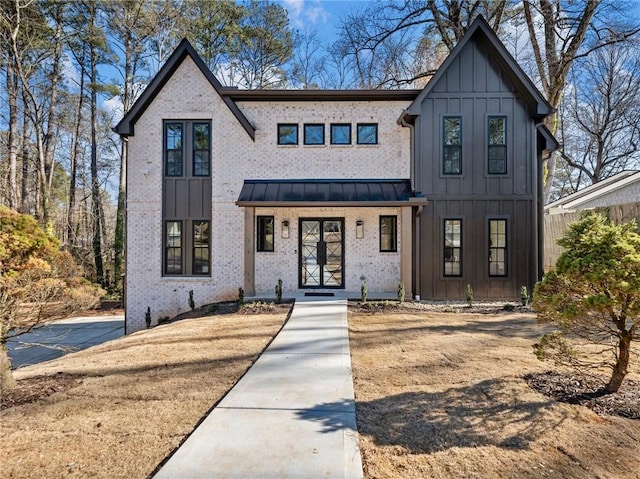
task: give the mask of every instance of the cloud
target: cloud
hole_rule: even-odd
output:
[[[299,28],[310,25],[315,25],[319,23],[326,23],[330,13],[324,8],[320,0],[312,0],[308,1],[302,0],[281,0],[288,13],[290,21],[294,27]]]

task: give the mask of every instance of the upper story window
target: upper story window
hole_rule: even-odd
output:
[[[278,145],[298,145],[298,124],[278,124]]]
[[[274,216],[257,216],[257,241],[256,248],[258,252],[274,252]]]
[[[374,123],[359,123],[357,126],[357,144],[378,144],[378,125]]]
[[[183,176],[183,138],[184,134],[183,127],[183,123],[165,123],[165,176]]]
[[[380,219],[380,252],[397,252],[397,218],[394,214],[393,216],[380,216],[379,221]]]
[[[167,121],[164,125],[164,173],[166,177],[197,176],[210,176],[211,170],[211,122]],[[191,145],[190,149],[185,145]]]
[[[346,145],[351,144],[351,124],[330,124],[330,138],[331,144],[336,145]]]
[[[489,251],[488,255],[489,271],[489,276],[507,276],[507,219],[489,219]]]
[[[507,136],[506,127],[507,119],[503,116],[492,116],[488,118],[488,174],[507,174]]]
[[[325,129],[324,124],[304,124],[304,145],[324,145],[325,141],[324,134],[325,136]]]
[[[457,116],[453,117],[443,117],[443,174],[448,175],[460,175],[462,172],[462,142],[461,117]]]
[[[462,276],[462,219],[444,219],[444,252],[443,256],[444,262],[444,267],[443,272],[444,276]]]

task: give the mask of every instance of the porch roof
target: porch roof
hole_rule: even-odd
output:
[[[317,179],[295,180],[245,180],[236,205],[241,206],[288,206],[292,207],[313,206],[370,206],[422,206],[426,204],[426,198],[421,193],[412,191],[410,181],[406,179]]]

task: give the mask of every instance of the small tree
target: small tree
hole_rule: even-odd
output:
[[[103,291],[95,287],[80,277],[79,270],[69,253],[60,251],[58,241],[41,229],[33,217],[17,213],[0,205],[0,389],[13,387],[14,383],[6,346],[7,340],[25,333],[51,320],[68,316],[73,313],[96,305]]]
[[[564,237],[557,241],[565,250],[558,260],[555,270],[550,272],[535,286],[533,307],[538,314],[538,322],[556,325],[558,330],[543,335],[540,341],[534,346],[538,359],[550,359],[559,364],[570,365],[579,369],[609,367],[613,370],[605,392],[616,392],[627,374],[632,350],[632,341],[639,339],[640,313],[640,238],[635,221],[618,225],[612,223],[601,214],[590,212],[571,225]]]

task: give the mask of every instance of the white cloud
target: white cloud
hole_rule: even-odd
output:
[[[308,1],[302,0],[281,0],[288,13],[290,21],[294,27],[299,28],[310,25],[315,25],[319,23],[326,23],[330,13],[324,8],[320,0],[312,0]]]

